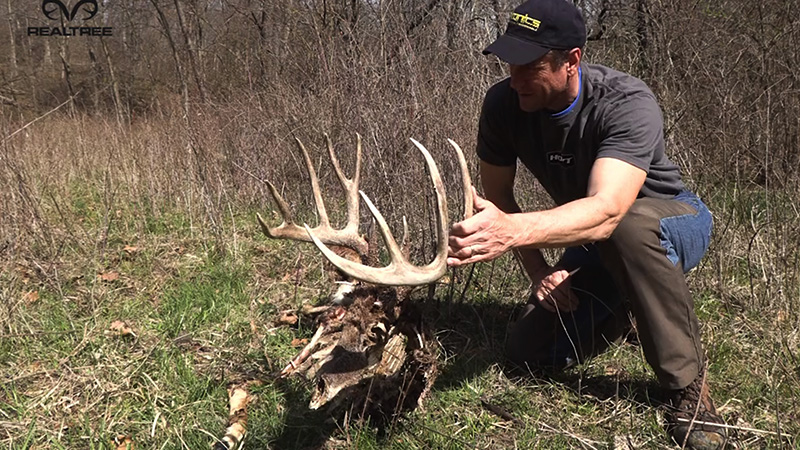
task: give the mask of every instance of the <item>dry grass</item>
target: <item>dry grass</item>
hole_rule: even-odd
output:
[[[435,301],[418,300],[438,332],[444,368],[426,408],[396,422],[382,434],[367,426],[307,412],[307,388],[301,383],[270,383],[272,373],[292,355],[291,339],[309,335],[309,329],[276,327],[277,312],[321,299],[328,289],[319,257],[306,246],[265,241],[256,230],[253,212],[270,210],[259,179],[286,180],[287,196],[308,212],[308,192],[296,160],[286,157],[291,146],[287,135],[266,134],[270,117],[251,117],[233,126],[223,109],[191,123],[169,117],[142,120],[125,129],[99,119],[50,116],[4,142],[0,173],[0,256],[0,443],[9,448],[109,448],[116,435],[132,436],[137,448],[206,448],[224,428],[227,382],[253,377],[268,381],[255,392],[257,400],[251,409],[249,448],[630,448],[667,446],[657,410],[659,393],[637,347],[624,344],[554,380],[518,378],[504,372],[501,356],[507,324],[527,285],[509,259],[478,266],[469,286],[462,272],[454,286],[440,285]],[[746,447],[797,447],[800,388],[800,342],[797,190],[770,191],[756,186],[721,183],[698,186],[716,215],[715,238],[711,252],[690,278],[709,354],[714,394],[729,422],[745,430],[737,434]],[[395,222],[427,202],[406,194],[423,179],[421,164],[404,156],[411,146],[365,132],[366,186]],[[331,131],[345,162],[355,138],[335,126]],[[443,142],[431,139],[437,160],[445,167],[453,162]],[[511,413],[519,422],[506,421],[481,405],[481,397]],[[425,216],[414,215],[413,237],[423,240],[428,232]],[[541,194],[521,183],[527,205],[544,205]],[[120,336],[108,328],[116,320],[126,321],[136,335]],[[320,171],[328,188],[336,184],[328,169]]]

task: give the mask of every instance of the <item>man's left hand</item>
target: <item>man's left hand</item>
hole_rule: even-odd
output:
[[[491,202],[478,196],[473,186],[474,206],[476,213],[470,218],[455,224],[451,227],[449,234],[449,247],[447,264],[454,267],[477,262],[491,260],[501,255],[513,247],[514,242],[519,232],[510,216],[498,208]]]

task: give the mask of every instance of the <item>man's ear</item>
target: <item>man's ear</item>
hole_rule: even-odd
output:
[[[578,68],[582,57],[582,52],[581,48],[574,48],[568,53],[567,65],[567,69],[568,73],[572,74],[573,73],[577,73]]]

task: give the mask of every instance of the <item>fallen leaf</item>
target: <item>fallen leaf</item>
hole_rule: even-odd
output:
[[[282,282],[286,282],[294,280],[298,280],[303,277],[305,271],[303,267],[299,267],[294,269],[290,272],[287,272],[282,278]]]
[[[132,255],[137,253],[141,250],[139,248],[134,246],[126,245],[123,249],[123,251],[129,255]]]
[[[134,445],[132,440],[130,436],[117,436],[112,442],[116,449],[117,450],[134,450]]]
[[[119,273],[112,271],[104,273],[97,275],[100,280],[109,282],[112,281],[119,279]]]
[[[308,339],[304,338],[302,339],[298,339],[296,338],[291,341],[291,346],[297,348],[305,346],[308,342]]]
[[[298,319],[297,314],[291,311],[287,311],[282,313],[282,314],[278,320],[278,323],[282,325],[293,325],[297,323]]]
[[[131,336],[135,337],[136,336],[132,329],[123,321],[118,320],[114,320],[110,325],[109,330],[114,334],[118,336]]]
[[[39,299],[39,296],[38,291],[33,290],[27,292],[23,295],[23,299],[27,304],[31,304],[35,302]]]

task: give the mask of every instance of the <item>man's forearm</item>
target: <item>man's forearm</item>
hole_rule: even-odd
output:
[[[549,210],[533,212],[512,214],[511,218],[516,224],[518,238],[512,247],[519,248],[554,248],[574,246],[607,239],[611,234],[623,216],[600,197],[586,197]]]
[[[618,159],[608,157],[596,159],[590,175],[587,191],[587,196],[546,211],[517,214],[510,216],[511,227],[519,232],[512,237],[511,247],[531,247],[535,248],[572,246],[605,240],[610,237],[638,196],[645,181],[647,172],[643,169]]]

